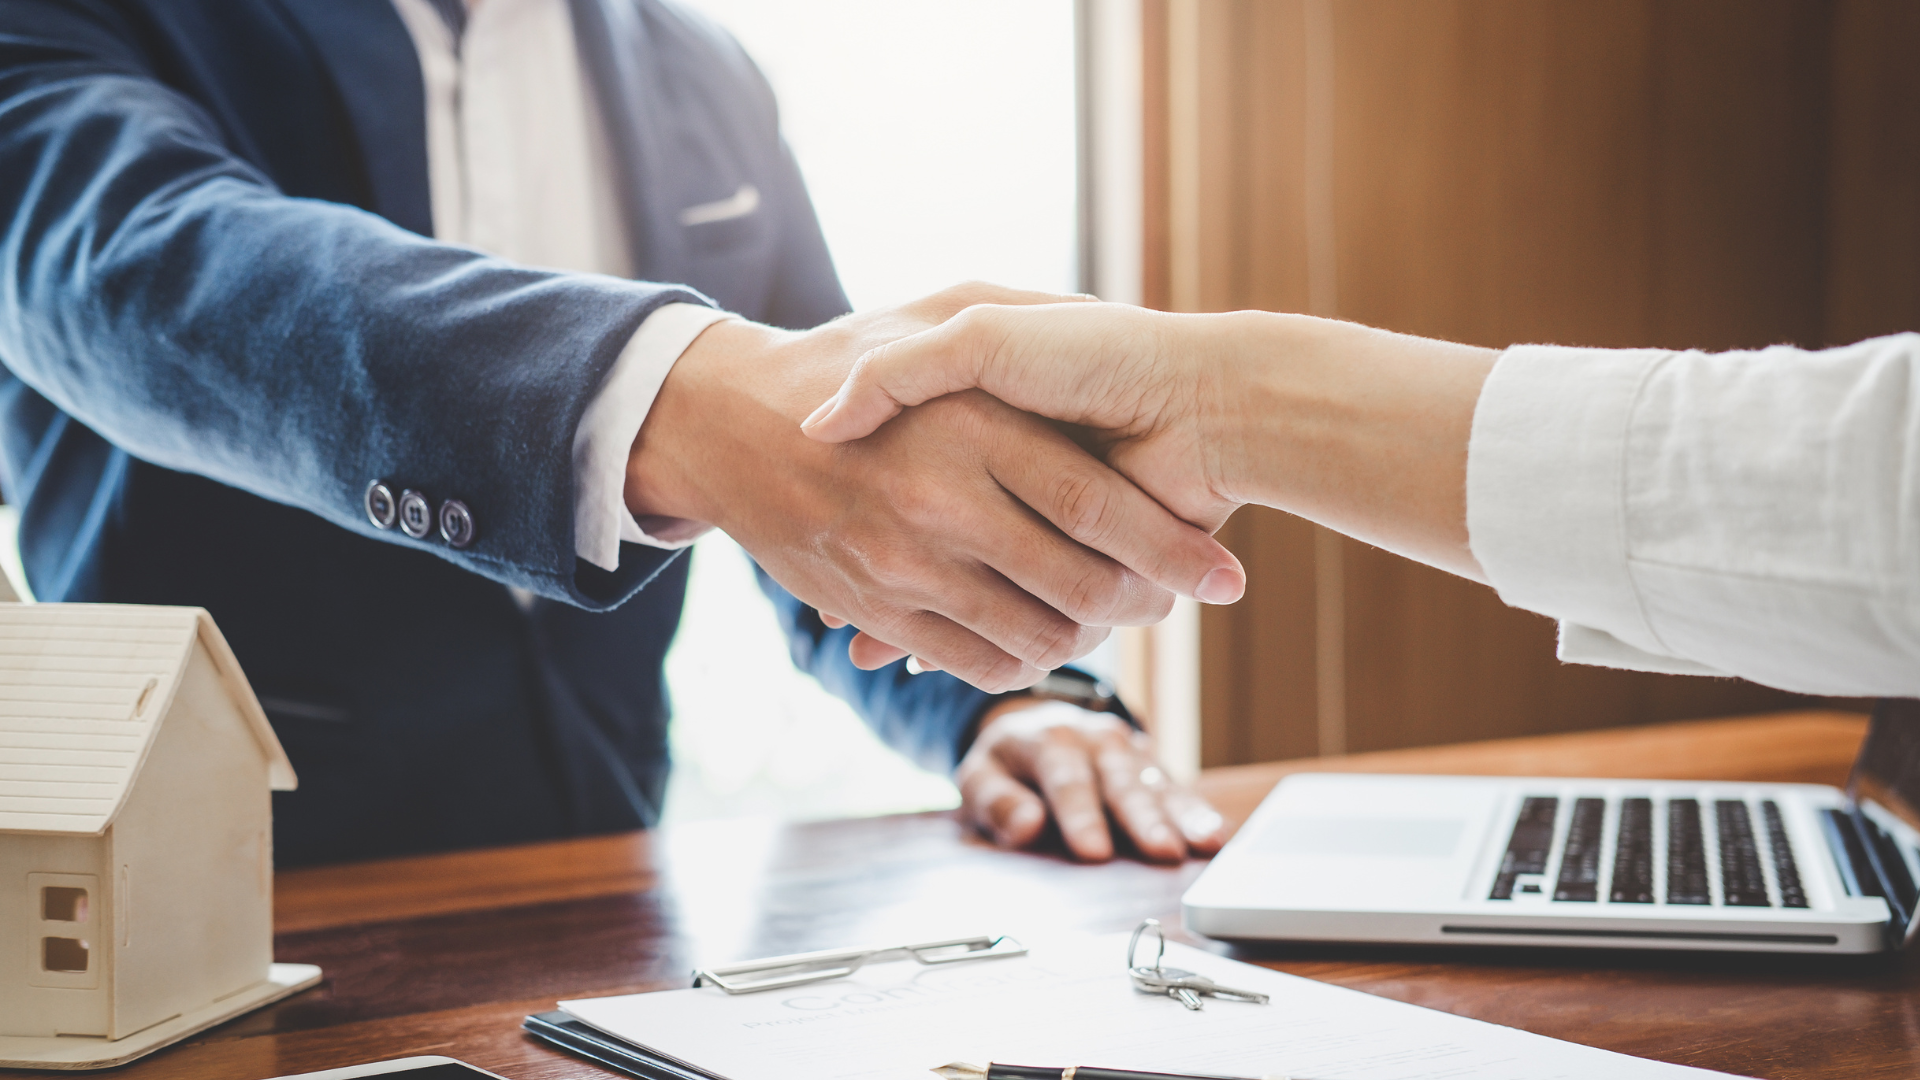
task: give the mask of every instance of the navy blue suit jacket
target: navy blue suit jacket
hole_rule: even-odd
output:
[[[581,414],[621,347],[650,312],[668,301],[709,302],[782,327],[807,328],[847,309],[765,82],[729,37],[657,0],[571,0],[577,38],[610,128],[640,281],[530,269],[431,239],[422,81],[413,45],[389,0],[0,0],[0,433],[0,481],[22,513],[20,541],[31,584],[41,599],[204,605],[217,617],[263,700],[303,782],[276,802],[278,856],[290,864],[641,827],[656,820],[668,764],[661,665],[684,599],[685,559],[626,544],[616,573],[575,558],[571,442]],[[985,696],[949,677],[857,672],[844,659],[844,638],[775,588],[797,661],[851,701],[896,745],[931,766],[947,767]],[[373,478],[470,506],[478,533],[465,550],[372,526],[361,497]],[[682,227],[678,210],[729,196],[747,182],[764,194],[760,213]],[[501,584],[528,588],[543,598],[523,613]]]

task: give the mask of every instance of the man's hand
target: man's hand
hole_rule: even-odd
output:
[[[1169,862],[1216,852],[1223,842],[1223,819],[1202,798],[1169,780],[1155,762],[1147,737],[1109,714],[1089,712],[1064,702],[1017,698],[994,705],[983,719],[977,737],[955,774],[963,799],[963,812],[1002,847],[1028,847],[1041,837],[1050,813],[1071,853],[1085,861],[1104,861],[1114,854],[1113,829],[1120,829],[1146,859]]]
[[[789,333],[738,320],[714,324],[679,359],[661,389],[629,457],[625,499],[636,516],[666,516],[710,523],[728,532],[792,593],[824,614],[855,623],[872,635],[854,658],[875,667],[908,650],[990,692],[1021,688],[1097,645],[1110,626],[1150,623],[1166,615],[1173,590],[1190,594],[1217,570],[1241,574],[1237,561],[1206,533],[1179,520],[1049,424],[980,393],[955,395],[910,411],[885,431],[851,445],[829,445],[803,437],[798,421],[840,384],[856,357],[883,343],[930,328],[974,303],[1015,304],[1063,298],[965,285],[901,308],[845,318],[806,333]]]

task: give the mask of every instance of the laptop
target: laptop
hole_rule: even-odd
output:
[[[1824,785],[1586,779],[1332,774],[1296,774],[1283,780],[1182,897],[1186,926],[1207,936],[1236,939],[1865,954],[1900,949],[1914,939],[1920,876],[1920,701],[1890,700],[1878,704],[1845,790]]]

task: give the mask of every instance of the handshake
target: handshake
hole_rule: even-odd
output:
[[[722,528],[829,624],[860,628],[850,648],[855,664],[872,669],[910,655],[992,693],[1020,689],[1096,647],[1114,626],[1147,625],[1166,617],[1176,593],[1213,603],[1232,603],[1245,589],[1241,564],[1210,536],[1234,505],[1212,491],[1151,414],[1170,405],[1150,354],[1136,364],[1117,362],[1082,382],[1093,405],[1063,418],[1079,426],[1059,427],[972,387],[982,372],[922,361],[980,347],[993,313],[1017,305],[1041,312],[1082,306],[1110,319],[1125,309],[1068,297],[967,284],[894,309],[845,317],[808,332],[784,332],[738,320],[713,325],[686,351],[663,386],[630,458],[625,496],[636,516],[681,518]],[[1054,378],[1030,389],[1045,396]]]
[[[723,528],[829,625],[854,624],[853,662],[872,669],[910,655],[993,693],[1021,689],[1100,644],[1112,627],[1150,624],[1166,617],[1176,593],[1215,605],[1237,601],[1246,586],[1241,563],[1211,537],[1236,507],[1252,501],[1288,510],[1391,550],[1473,578],[1483,577],[1466,544],[1465,456],[1474,403],[1496,353],[1328,320],[1260,312],[1186,316],[973,283],[889,310],[845,317],[806,333],[785,332],[739,320],[714,324],[686,352],[667,379],[631,454],[624,495],[635,516],[679,518]]]
[[[1184,316],[975,283],[893,309],[846,317],[807,332],[786,332],[736,319],[711,325],[681,357],[664,382],[630,455],[624,496],[635,517],[677,519],[722,528],[830,626],[854,625],[852,662],[871,669],[911,656],[993,693],[1021,689],[1097,646],[1113,627],[1154,623],[1169,613],[1175,593],[1222,605],[1245,592],[1244,569],[1211,535],[1244,502],[1275,506],[1459,574],[1482,577],[1465,541],[1465,458],[1474,404],[1495,353],[1322,319],[1258,312]],[[1055,704],[1008,715],[1012,702],[991,708],[956,776],[971,814],[1010,847],[1033,841],[1051,809],[1069,846],[1083,858],[1107,858],[1109,813],[1149,857],[1173,858],[1218,847],[1221,819],[1200,799],[1166,782],[1143,739],[1112,719]]]

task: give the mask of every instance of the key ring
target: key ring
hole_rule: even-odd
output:
[[[1146,918],[1134,930],[1128,949],[1127,960],[1129,970],[1137,970],[1145,966],[1136,962],[1136,951],[1143,935],[1148,929],[1152,931],[1157,943],[1157,949],[1152,971],[1161,971],[1165,948],[1165,939],[1158,919]]]

